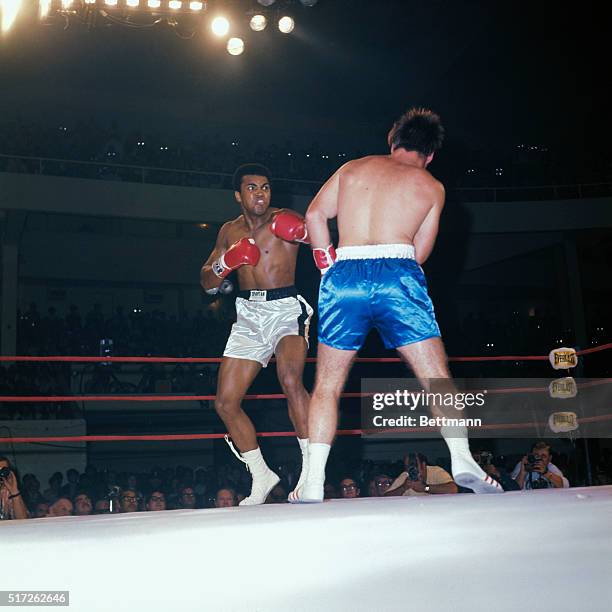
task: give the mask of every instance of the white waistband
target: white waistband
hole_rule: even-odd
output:
[[[337,254],[337,260],[389,258],[415,259],[415,250],[413,245],[407,244],[378,244],[374,245],[366,245],[339,247],[336,252]]]

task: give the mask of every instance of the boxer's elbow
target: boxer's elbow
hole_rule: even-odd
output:
[[[312,226],[315,227],[327,224],[327,218],[322,211],[316,208],[312,208],[312,207],[307,210],[305,217],[306,223],[308,227]]]
[[[210,265],[204,265],[200,271],[200,284],[202,288],[206,291],[213,289],[219,286],[222,280],[214,274]]]

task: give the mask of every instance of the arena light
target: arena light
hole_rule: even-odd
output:
[[[229,54],[235,56],[241,55],[244,51],[244,43],[242,39],[238,38],[230,38],[227,43],[226,47]]]
[[[61,3],[62,9],[67,10],[71,8],[73,4],[73,0],[62,0]]]
[[[117,5],[118,0],[105,0],[105,5],[111,7],[116,7]]]
[[[160,0],[148,0],[147,5],[148,7],[152,9],[156,9],[160,8],[161,3]]]
[[[275,0],[257,0],[259,4],[265,7],[268,7],[274,4]]]
[[[191,10],[194,11],[199,11],[203,10],[203,2],[195,0],[192,0],[189,5]]]
[[[211,26],[213,33],[217,36],[222,37],[226,35],[229,31],[230,27],[230,23],[224,16],[218,16],[213,19]]]
[[[180,10],[182,7],[182,1],[180,0],[170,0],[169,3],[169,8],[172,10]]]
[[[21,7],[21,0],[0,0],[0,8],[2,16],[1,27],[2,32],[5,33],[11,28],[18,14]]]
[[[309,8],[310,8],[316,5],[318,1],[319,0],[300,0],[301,4],[306,7]]]
[[[96,0],[85,0],[85,4],[92,5],[96,3]]]
[[[258,32],[264,30],[267,24],[267,20],[265,16],[261,14],[256,14],[251,18],[250,23],[250,28],[254,31]]]
[[[140,0],[126,0],[126,5],[130,8],[137,8],[139,5]]]
[[[39,17],[42,19],[46,18],[49,14],[51,2],[51,0],[40,0],[39,5]]]
[[[294,30],[295,24],[294,19],[289,16],[284,16],[279,20],[278,24],[278,28],[281,33],[288,34]]]

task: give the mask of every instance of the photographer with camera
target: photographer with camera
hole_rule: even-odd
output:
[[[29,517],[27,509],[19,488],[17,477],[7,457],[0,457],[0,520],[21,519],[26,519]]]
[[[552,454],[550,445],[543,441],[539,441],[534,444],[531,449],[531,453],[523,457],[521,461],[516,465],[511,475],[521,489],[525,490],[530,489],[557,488],[569,488],[569,481],[564,476],[560,469],[551,462],[551,458]]]
[[[505,468],[499,467],[493,463],[494,456],[490,451],[482,450],[472,451],[472,455],[474,459],[483,470],[486,473],[500,483],[505,491],[521,490],[518,484],[513,478],[512,479]]]
[[[427,466],[427,458],[421,453],[408,453],[404,458],[405,471],[400,474],[386,491],[383,496],[408,496],[432,494],[454,494],[458,492],[458,488],[450,474],[440,466]]]

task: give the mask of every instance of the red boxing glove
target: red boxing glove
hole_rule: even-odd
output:
[[[317,267],[320,271],[322,275],[333,265],[336,259],[336,252],[333,245],[330,244],[327,248],[312,248],[313,256],[315,263]]]
[[[270,229],[274,235],[286,241],[293,242],[309,243],[308,235],[306,225],[303,218],[289,212],[280,212],[275,217],[271,224]]]
[[[244,265],[256,266],[260,258],[260,251],[253,238],[243,237],[232,245],[229,248],[224,254],[211,264],[213,273],[220,278],[224,278],[234,270]]]

